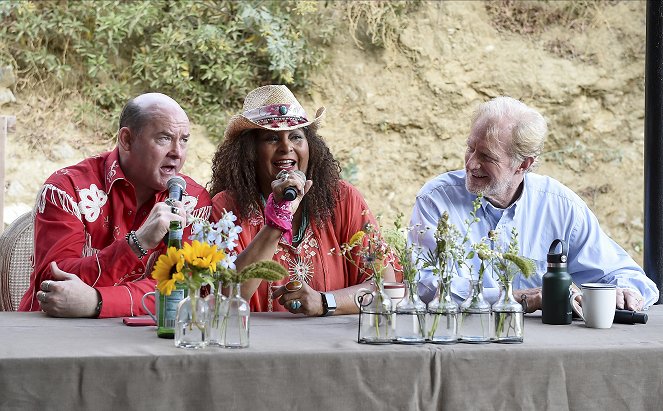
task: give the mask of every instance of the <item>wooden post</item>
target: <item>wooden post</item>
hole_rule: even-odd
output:
[[[5,181],[5,161],[6,157],[5,152],[7,133],[15,131],[16,119],[14,116],[0,116],[0,233],[4,232],[4,203]]]

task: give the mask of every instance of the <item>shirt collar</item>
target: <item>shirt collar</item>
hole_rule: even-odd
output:
[[[107,194],[109,193],[112,187],[116,181],[121,180],[125,180],[126,182],[126,177],[120,165],[119,158],[119,148],[116,146],[114,150],[109,153],[105,160],[104,165],[104,182]]]

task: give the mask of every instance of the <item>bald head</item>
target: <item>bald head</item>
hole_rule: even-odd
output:
[[[137,134],[141,134],[143,128],[150,118],[150,114],[159,110],[170,109],[174,109],[186,115],[184,111],[176,101],[167,95],[160,93],[146,93],[136,97],[128,102],[124,107],[121,113],[119,123],[119,129],[126,127],[130,129]]]

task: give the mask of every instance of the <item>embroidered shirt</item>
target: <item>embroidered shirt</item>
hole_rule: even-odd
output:
[[[568,245],[568,271],[576,284],[591,282],[611,283],[618,287],[638,290],[645,300],[645,306],[649,306],[658,300],[659,292],[656,286],[630,256],[602,230],[596,217],[581,198],[564,185],[552,178],[532,173],[526,173],[523,192],[517,201],[505,209],[496,208],[484,198],[476,215],[481,221],[471,226],[470,242],[476,243],[491,230],[499,230],[498,244],[500,248],[507,249],[511,236],[511,228],[515,227],[519,234],[520,250],[521,254],[534,260],[536,265],[536,274],[527,279],[518,274],[514,280],[514,290],[540,287],[547,268],[547,254],[554,239],[563,239]],[[465,189],[465,170],[460,170],[443,174],[426,183],[417,195],[410,225],[420,224],[429,228],[419,241],[426,250],[434,247],[433,234],[442,213],[448,210],[450,221],[462,231],[476,196]],[[423,299],[429,301],[435,288],[435,280],[429,270],[422,270],[419,287]],[[457,297],[466,298],[469,293],[469,273],[464,270],[452,283],[452,291]],[[494,301],[498,296],[498,284],[489,266],[484,275],[484,288],[487,300]],[[476,256],[471,264],[476,272],[479,266],[479,260]],[[410,241],[415,241],[415,231],[410,232]]]
[[[348,242],[354,233],[362,229],[366,222],[377,223],[371,214],[365,212],[369,208],[358,190],[348,183],[340,181],[340,198],[334,210],[336,224],[327,221],[319,226],[312,217],[302,239],[298,245],[292,246],[280,240],[273,258],[289,271],[289,277],[277,282],[270,283],[263,281],[252,297],[250,303],[252,311],[288,311],[277,302],[272,301],[270,285],[282,285],[292,279],[296,279],[305,282],[314,289],[322,292],[345,288],[362,283],[367,279],[354,265],[341,256],[329,254],[332,248],[338,251],[341,244]],[[248,218],[238,221],[243,229],[239,236],[237,251],[242,252],[264,225],[264,217],[260,211]],[[234,200],[227,190],[216,195],[213,199],[212,221],[218,221],[224,210],[231,211],[238,215],[234,205]],[[359,263],[358,259],[354,262]]]
[[[60,269],[77,275],[87,284],[99,291],[103,302],[100,317],[132,316],[145,314],[141,301],[143,295],[155,289],[155,281],[150,277],[152,266],[165,247],[162,243],[141,259],[136,256],[125,240],[126,233],[141,226],[155,204],[168,198],[167,190],[157,194],[137,210],[134,186],[126,179],[119,165],[119,151],[115,150],[87,159],[75,165],[57,171],[47,179],[37,198],[34,238],[34,270],[31,276],[30,285],[19,306],[19,311],[37,311],[41,309],[35,295],[43,281],[51,278],[50,261],[56,261]],[[211,212],[211,200],[206,190],[187,176],[183,176],[188,184],[182,199],[185,208],[194,216],[208,219]],[[183,238],[187,238],[191,229],[187,226]],[[155,308],[150,298],[151,309]]]

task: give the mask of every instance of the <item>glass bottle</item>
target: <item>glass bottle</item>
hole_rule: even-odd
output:
[[[207,301],[210,308],[210,311],[208,327],[208,344],[214,346],[223,346],[222,337],[223,339],[222,331],[226,322],[226,317],[223,313],[223,310],[227,309],[227,302],[228,298],[222,292],[222,285],[220,281],[216,286],[215,291],[207,297]]]
[[[207,301],[200,297],[200,289],[189,288],[188,296],[181,301],[178,306],[175,327],[175,346],[181,348],[191,348],[195,349],[207,346],[207,328],[209,320],[209,306]]]
[[[417,290],[417,285],[416,281],[405,281],[406,287],[406,296],[396,305],[395,314],[395,341],[399,343],[421,343],[425,342],[426,332],[426,306],[420,299]]]
[[[481,281],[471,279],[471,292],[467,299],[462,303],[460,308],[459,331],[459,338],[461,342],[472,343],[486,343],[490,341],[490,327],[491,307],[489,303],[485,301],[483,293],[483,285]]]
[[[458,305],[453,299],[451,295],[451,276],[447,276],[439,279],[438,288],[436,295],[432,301],[428,304],[427,311],[427,338],[429,342],[440,344],[452,344],[458,342],[458,317],[459,309]]]
[[[157,318],[157,336],[161,338],[174,338],[177,309],[179,304],[188,294],[188,288],[183,284],[176,284],[175,288],[169,296],[162,295],[157,291],[155,295],[155,299]],[[182,249],[182,239],[183,231],[181,221],[171,221],[169,227],[168,242],[167,246]]]
[[[228,348],[245,348],[249,346],[249,331],[250,307],[248,303],[241,295],[241,283],[231,283],[229,297],[223,302],[221,310],[221,316],[219,328],[220,340],[222,346]]]
[[[513,292],[512,278],[505,282],[500,281],[501,287],[499,300],[492,306],[492,311],[494,331],[494,341],[500,343],[522,343],[524,336],[524,315],[522,305],[513,297],[512,290]]]
[[[360,310],[359,317],[358,343],[378,344],[391,343],[393,338],[392,333],[393,318],[392,303],[390,298],[384,291],[383,281],[378,279],[375,283],[376,289],[372,292],[363,294],[357,298]]]

